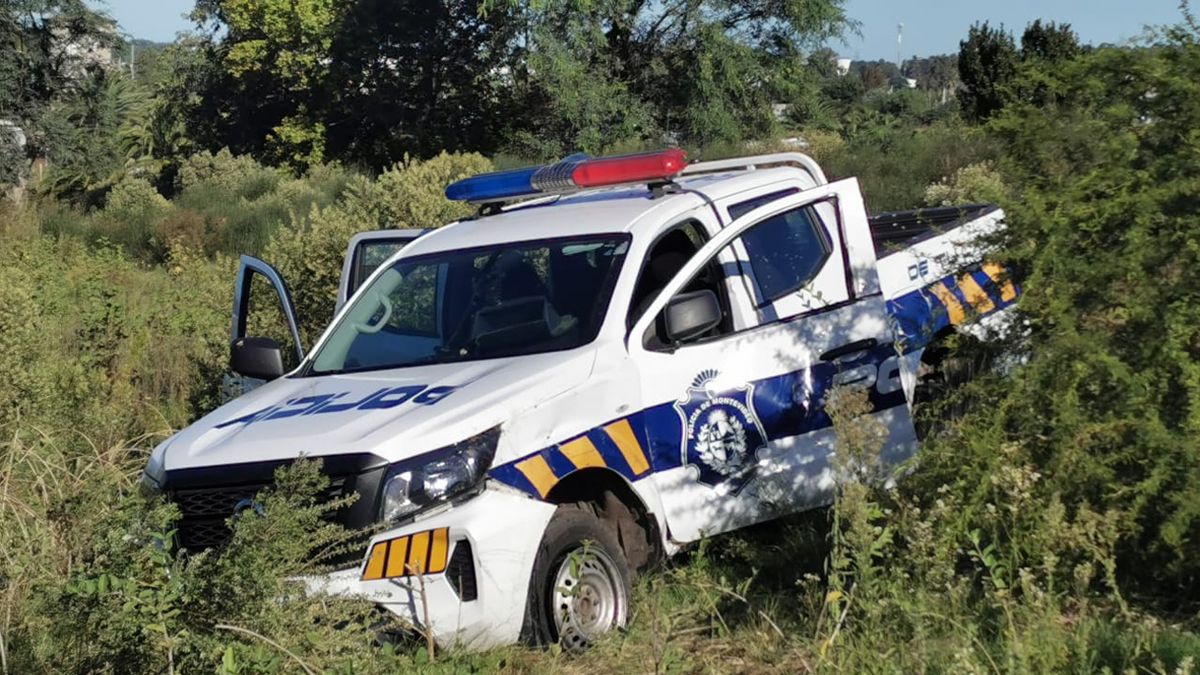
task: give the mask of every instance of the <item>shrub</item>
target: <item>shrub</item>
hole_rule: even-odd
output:
[[[206,150],[182,161],[176,177],[176,189],[179,193],[204,183],[217,185],[223,190],[239,197],[254,199],[274,190],[283,178],[283,174],[277,170],[262,165],[247,155],[235,156],[225,148],[214,154]]]
[[[372,183],[360,181],[353,185],[344,204],[346,209],[381,227],[412,227],[433,228],[471,214],[472,207],[445,199],[444,189],[450,183],[465,177],[492,170],[492,163],[477,153],[458,154],[444,153],[425,161],[408,158],[387,170]]]
[[[958,170],[951,176],[928,186],[925,192],[925,204],[932,206],[947,206],[974,203],[998,203],[1006,199],[1009,192],[1001,176],[991,163],[985,162],[968,165]]]
[[[171,249],[180,249],[201,252],[216,250],[221,238],[220,228],[202,214],[189,209],[176,209],[155,225],[154,238],[161,260]]]
[[[116,184],[108,194],[104,208],[95,217],[94,236],[99,236],[123,247],[132,254],[145,257],[153,257],[153,241],[157,223],[171,211],[172,206],[147,180],[127,177]]]
[[[875,126],[870,132],[851,137],[847,143],[827,156],[824,169],[831,178],[854,176],[859,180],[865,198],[872,212],[912,209],[922,205],[926,186],[954,173],[962,167],[995,158],[996,152],[994,142],[980,130],[955,123],[943,124],[920,130]]]

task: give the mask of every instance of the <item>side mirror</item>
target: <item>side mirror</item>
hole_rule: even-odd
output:
[[[683,342],[702,335],[720,324],[722,317],[722,312],[718,298],[713,291],[706,289],[677,295],[669,302],[664,311],[663,318],[666,337],[672,342]]]
[[[280,346],[274,339],[263,337],[243,337],[231,342],[230,367],[234,372],[247,377],[265,380],[273,380],[285,374]]]

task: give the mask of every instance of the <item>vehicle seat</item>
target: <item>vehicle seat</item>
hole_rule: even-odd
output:
[[[633,310],[630,315],[629,324],[635,323],[664,288],[678,273],[698,250],[683,230],[674,230],[668,234],[654,246],[634,293],[631,303]]]

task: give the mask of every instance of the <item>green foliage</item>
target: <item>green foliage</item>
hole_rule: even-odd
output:
[[[615,141],[652,138],[658,130],[650,105],[639,99],[626,83],[614,76],[617,64],[605,52],[606,43],[597,17],[563,16],[568,27],[561,36],[544,27],[539,33],[538,49],[530,55],[530,68],[538,76],[522,80],[523,98],[532,103],[531,126],[514,130],[508,142],[510,150],[524,156],[546,159],[559,158],[577,151],[599,154],[609,149]]]
[[[1043,23],[1039,18],[1026,27],[1021,39],[1021,56],[1023,60],[1036,60],[1051,64],[1064,62],[1076,58],[1082,51],[1078,36],[1071,28],[1070,24],[1056,24],[1052,22]]]
[[[368,0],[352,3],[333,43],[330,79],[335,83],[356,82],[357,86],[334,86],[324,110],[330,156],[379,171],[408,154],[426,158],[445,150],[453,152],[492,151],[515,120],[524,119],[528,102],[516,88],[511,72],[521,66],[514,57],[522,24],[512,11],[481,12],[479,0],[428,2],[424,0]]]
[[[737,141],[770,133],[774,126],[770,103],[795,98],[796,66],[803,61],[799,48],[812,47],[852,26],[838,0],[800,0],[753,6],[743,3],[673,1],[662,3],[580,2],[569,0],[542,3],[513,0],[488,4],[523,10],[533,26],[529,69],[514,69],[519,89],[532,93],[519,101],[527,116],[515,126],[510,149],[533,154],[561,153],[579,142],[585,149],[610,147],[615,143],[655,138],[660,132],[687,145]]]
[[[1199,404],[1195,364],[1200,321],[1194,309],[1196,250],[1193,239],[1200,169],[1191,150],[1200,116],[1196,101],[1200,76],[1200,52],[1195,33],[1178,30],[1154,51],[1103,49],[1063,65],[1062,87],[1053,93],[1060,104],[1051,109],[1015,104],[993,123],[994,132],[1008,148],[1004,170],[1023,188],[1019,207],[1011,208],[1011,257],[1027,274],[1025,310],[1030,320],[1032,357],[1001,406],[996,424],[1008,426],[1070,506],[1082,504],[1119,513],[1126,527],[1119,548],[1122,562],[1144,582],[1185,583],[1196,578],[1200,505],[1190,487],[1200,476],[1200,458],[1194,442]]]
[[[993,158],[996,153],[995,143],[979,130],[956,122],[936,124],[926,129],[905,128],[898,125],[884,126],[885,119],[878,116],[872,119],[850,118],[845,122],[861,125],[856,136],[823,159],[827,175],[841,177],[856,176],[863,186],[863,192],[871,212],[909,209],[923,203],[926,186],[953,174],[963,167]]]
[[[323,160],[325,148],[325,133],[319,103],[327,90],[331,49],[346,6],[331,0],[274,1],[244,0],[199,0],[192,15],[196,22],[223,29],[219,44],[213,50],[219,70],[210,93],[223,120],[231,118],[245,127],[229,134],[227,141],[240,151],[257,153],[268,161],[285,165],[300,171]]]
[[[206,408],[219,383],[215,377],[226,359],[229,283],[233,269],[228,259],[203,260],[179,251],[169,253],[166,269],[143,269],[111,248],[89,249],[76,238],[53,239],[38,235],[32,213],[16,215],[17,230],[4,232],[5,246],[0,247],[0,263],[6,271],[0,286],[10,312],[3,313],[5,347],[0,376],[14,384],[7,388],[3,418],[20,420],[22,433],[86,428],[96,443],[107,444],[180,425]]]
[[[84,77],[76,96],[51,106],[41,121],[45,139],[47,157],[51,166],[44,188],[58,196],[90,202],[119,180],[128,162],[139,158],[145,147],[138,138],[149,119],[150,103],[147,95],[123,75],[100,71]]]
[[[1007,200],[1011,190],[1005,185],[1003,178],[990,162],[983,162],[962,167],[949,176],[926,187],[924,199],[928,206],[947,206],[978,203],[999,203]]]
[[[215,154],[205,151],[184,159],[180,163],[175,179],[175,189],[181,193],[204,185],[227,192],[236,198],[255,199],[276,188],[284,177],[280,172],[260,164],[251,157],[243,155],[235,156],[227,149],[222,149]]]
[[[960,42],[958,61],[959,76],[963,86],[958,90],[958,99],[964,115],[969,119],[975,121],[985,120],[1003,107],[1005,99],[1004,91],[1016,74],[1018,54],[1011,34],[1001,28],[992,28],[986,22],[972,26],[966,40]]]

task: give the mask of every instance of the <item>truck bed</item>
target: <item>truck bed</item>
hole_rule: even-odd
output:
[[[869,223],[875,247],[877,258],[883,258],[889,254],[945,232],[998,210],[998,206],[990,204],[972,204],[948,207],[936,207],[913,210],[881,213],[870,217]]]

